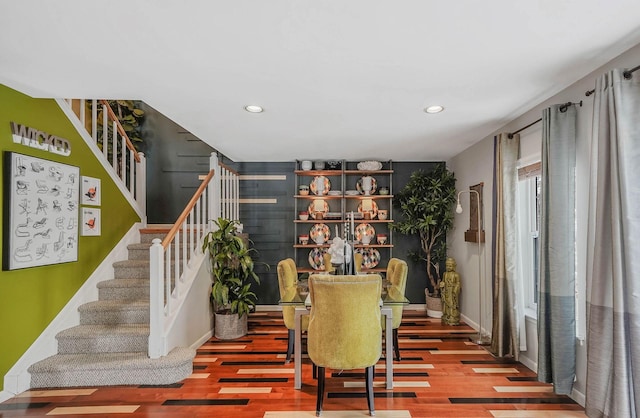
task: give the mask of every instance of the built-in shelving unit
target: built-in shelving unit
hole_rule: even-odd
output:
[[[338,168],[302,170],[301,161],[297,161],[295,173],[295,202],[293,246],[295,250],[295,259],[299,272],[324,272],[322,254],[328,250],[337,232],[342,239],[349,235],[350,240],[357,238],[354,246],[355,250],[363,253],[364,264],[362,272],[385,272],[388,260],[392,257],[393,241],[392,229],[388,226],[393,222],[392,161],[383,161],[381,170],[357,170],[358,162],[343,161],[333,162]],[[372,177],[372,189],[369,195],[365,194],[362,183],[365,176]],[[328,241],[321,243],[313,242],[319,235],[328,236]],[[300,186],[309,186],[309,194],[300,194]],[[354,238],[351,234],[351,226],[350,215],[353,211],[355,218],[353,224]],[[309,218],[305,220],[298,218],[301,211],[307,211]],[[309,235],[307,244],[300,242],[300,235]],[[384,243],[379,242],[378,233],[387,236]],[[361,240],[365,236],[372,238],[368,244],[363,244]],[[381,219],[381,212],[386,212],[386,217]],[[319,180],[324,186],[317,187]]]

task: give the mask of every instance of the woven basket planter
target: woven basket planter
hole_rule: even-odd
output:
[[[241,317],[236,314],[215,314],[215,323],[214,334],[216,338],[223,340],[230,340],[239,338],[245,336],[248,332],[248,316],[244,315]]]

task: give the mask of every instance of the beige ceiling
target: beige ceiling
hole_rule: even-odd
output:
[[[124,98],[141,99],[235,161],[288,161],[296,159],[391,159],[399,161],[446,160],[634,45],[640,43],[640,0],[492,0],[488,1],[374,0],[173,0],[114,0],[110,1],[70,0],[0,0],[0,83],[37,97],[86,98]],[[442,104],[447,110],[435,116],[424,113],[422,109],[431,104]],[[247,103],[264,106],[264,114],[249,114],[242,109]]]

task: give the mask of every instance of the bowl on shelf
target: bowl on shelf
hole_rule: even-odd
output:
[[[378,218],[381,220],[386,220],[388,216],[388,210],[384,209],[379,209],[378,212]]]
[[[323,170],[325,167],[325,162],[323,161],[315,161],[314,164],[314,168],[317,170]]]
[[[299,235],[298,240],[299,244],[303,245],[307,245],[309,240],[309,235],[307,234],[301,234],[303,235]]]
[[[382,163],[378,161],[364,161],[357,164],[357,166],[358,170],[369,171],[373,171],[380,170],[382,167]]]
[[[302,220],[308,220],[309,218],[309,213],[306,211],[300,211],[298,215],[299,219]]]
[[[312,169],[312,161],[308,160],[303,160],[301,163],[301,169],[307,171]]]
[[[310,189],[308,185],[300,185],[299,188],[299,194],[304,196],[309,195],[309,191]]]
[[[376,240],[378,244],[383,245],[387,242],[387,235],[385,234],[377,234],[376,236]]]

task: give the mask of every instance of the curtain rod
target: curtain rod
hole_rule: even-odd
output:
[[[524,130],[542,121],[542,118],[541,118],[513,132],[508,134],[509,139],[513,138],[514,135],[519,133]],[[560,112],[565,112],[569,106],[574,105],[578,105],[581,107],[583,103],[582,101],[578,102],[579,103],[568,102],[561,105],[559,107]]]
[[[628,80],[632,78],[632,74],[636,71],[640,69],[640,65],[638,66],[637,66],[628,70],[625,70],[623,73],[623,77]],[[587,97],[591,95],[595,92],[595,89],[591,89],[593,90],[588,90],[585,94]]]

